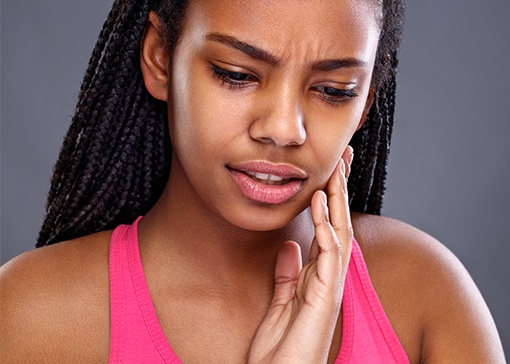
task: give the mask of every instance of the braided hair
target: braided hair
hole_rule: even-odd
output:
[[[37,242],[38,247],[131,223],[140,215],[145,214],[156,202],[163,191],[169,175],[172,150],[168,128],[166,103],[152,97],[146,89],[143,80],[139,60],[140,44],[150,11],[154,10],[160,18],[170,53],[174,50],[182,26],[187,4],[186,0],[115,0],[93,51],[81,87],[75,112],[54,169],[46,206],[46,214]],[[376,90],[373,105],[364,124],[354,135],[350,143],[355,153],[349,185],[351,211],[379,214],[381,209],[389,148],[394,115],[397,59],[403,24],[404,0],[378,0],[382,5],[381,33],[376,59],[372,84]]]

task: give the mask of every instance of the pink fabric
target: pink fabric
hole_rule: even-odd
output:
[[[131,225],[121,225],[114,230],[110,244],[110,301],[111,313],[110,354],[109,363],[149,363],[154,364],[163,363],[180,364],[181,362],[167,341],[158,320],[147,286],[138,247],[137,228],[140,217]],[[342,306],[343,319],[341,348],[334,364],[349,363],[410,363],[383,309],[371,283],[361,250],[354,239],[352,254],[345,284]]]
[[[372,285],[361,250],[357,242],[353,240],[352,252],[345,283],[342,304],[342,338],[340,350],[335,364],[348,363],[356,364],[377,363],[409,363],[409,360],[384,310]]]

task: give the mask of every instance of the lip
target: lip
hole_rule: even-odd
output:
[[[295,197],[301,190],[307,177],[306,173],[301,170],[289,165],[283,164],[275,164],[263,161],[256,161],[252,162],[226,166],[239,190],[247,198],[258,203],[275,205],[284,203]],[[252,177],[256,174],[270,175],[278,179],[285,180],[290,180],[280,184],[265,184]]]
[[[232,165],[227,166],[228,168],[240,171],[246,173],[255,173],[270,174],[279,177],[283,179],[307,179],[307,174],[303,171],[287,164],[276,164],[264,161],[254,161],[250,162]]]

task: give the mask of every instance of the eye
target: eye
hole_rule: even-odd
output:
[[[222,84],[232,89],[235,88],[239,88],[239,89],[248,85],[252,82],[258,80],[254,76],[246,73],[230,71],[219,67],[214,65],[210,65],[209,68],[211,72],[213,78],[219,79]]]
[[[354,98],[358,96],[356,92],[351,89],[347,90],[326,86],[315,86],[311,88],[317,92],[324,101],[334,105],[347,101]]]

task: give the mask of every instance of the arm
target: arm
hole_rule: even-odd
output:
[[[43,278],[47,272],[38,265],[35,258],[41,254],[33,254],[38,252],[29,252],[5,264],[0,270],[0,308],[1,312],[0,319],[0,349],[2,360],[6,363],[48,363],[55,358],[52,341],[59,329],[58,311],[59,305],[59,294],[48,292],[41,283],[43,283]],[[52,300],[53,295],[56,299]]]
[[[469,274],[457,258],[438,241],[425,233],[400,221],[384,217],[360,214],[353,214],[353,222],[357,239],[361,246],[373,285],[393,326],[411,361],[423,363],[505,363],[502,346],[493,320],[485,302]]]
[[[0,267],[0,362],[5,363],[69,363],[74,362],[87,363],[107,361],[108,355],[109,329],[107,252],[108,253],[107,237],[82,238],[75,242],[57,244],[25,253]]]
[[[484,300],[475,284],[465,268],[455,256],[443,246],[434,241],[430,245],[432,256],[427,258],[434,260],[429,262],[432,269],[425,280],[426,285],[433,293],[427,301],[425,307],[428,314],[425,318],[422,351],[422,362],[431,364],[436,363],[505,363],[501,342],[494,321]]]

